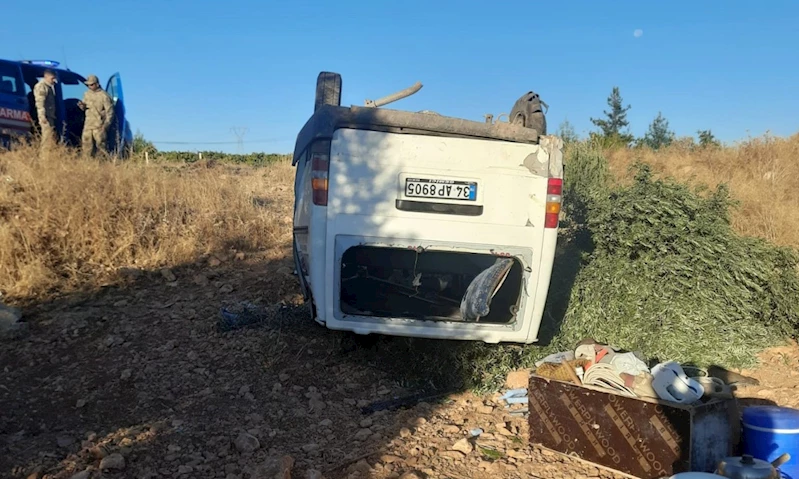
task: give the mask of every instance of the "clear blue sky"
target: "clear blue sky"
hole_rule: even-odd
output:
[[[625,102],[633,105],[628,115],[634,135],[641,135],[660,110],[678,135],[694,135],[697,129],[709,129],[726,142],[770,131],[776,135],[789,135],[799,131],[799,2],[793,0],[756,2],[731,0],[673,1],[450,1],[440,0],[393,2],[374,1],[138,0],[112,0],[94,3],[6,1],[0,9],[0,59],[54,59],[85,75],[96,72],[104,83],[111,73],[121,72],[131,126],[153,141],[187,141],[190,145],[156,144],[161,149],[211,149],[236,152],[236,145],[204,145],[199,142],[236,140],[230,127],[247,127],[245,151],[291,152],[296,134],[312,111],[316,76],[320,70],[338,71],[343,77],[343,103],[362,105],[365,98],[375,99],[420,81],[425,85],[419,93],[392,106],[410,110],[430,109],[446,115],[482,120],[484,113],[507,113],[515,100],[528,90],[538,91],[549,106],[548,122],[552,131],[566,117],[583,136],[594,127],[588,118],[601,115],[613,85],[619,86]]]

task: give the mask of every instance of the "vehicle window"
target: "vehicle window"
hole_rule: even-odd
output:
[[[83,79],[77,75],[70,72],[59,72],[59,81],[61,85],[62,92],[62,96],[65,101],[72,99],[73,100],[82,100],[85,93],[88,89],[83,82]]]
[[[21,79],[19,69],[17,65],[5,62],[0,62],[0,93],[13,94],[22,96],[26,93]]]

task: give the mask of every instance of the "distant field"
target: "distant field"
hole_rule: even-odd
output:
[[[196,261],[199,256],[217,251],[274,249],[287,252],[290,244],[293,169],[285,155],[257,155],[257,160],[267,166],[231,165],[205,154],[204,159],[190,164],[176,164],[174,160],[193,161],[196,154],[172,154],[167,161],[144,165],[142,157],[117,165],[83,161],[65,150],[56,158],[46,161],[38,160],[35,150],[25,149],[0,155],[0,290],[7,296],[24,298],[112,281],[119,267],[157,268]],[[628,166],[640,159],[654,166],[654,171],[697,184],[729,183],[733,197],[742,203],[733,216],[736,232],[761,237],[778,244],[799,248],[799,134],[789,138],[754,138],[736,146],[716,149],[694,149],[678,145],[655,152],[646,149],[612,150],[604,152],[616,177],[624,179]]]
[[[639,160],[652,165],[655,172],[695,185],[705,184],[712,188],[721,183],[728,183],[732,196],[741,203],[733,215],[733,228],[741,234],[760,237],[779,245],[789,246],[799,249],[799,133],[787,138],[759,137],[744,141],[733,147],[713,149],[693,149],[683,145],[677,145],[658,151],[645,149],[613,150],[605,152],[615,176],[625,179],[628,166]]]

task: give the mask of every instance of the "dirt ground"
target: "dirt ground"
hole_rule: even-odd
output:
[[[130,280],[89,297],[71,297],[24,309],[30,330],[23,337],[0,344],[0,478],[204,478],[237,479],[285,477],[368,478],[546,478],[615,477],[610,473],[526,445],[526,420],[509,414],[496,398],[460,393],[439,404],[422,403],[410,409],[363,414],[360,408],[372,402],[407,393],[390,374],[341,345],[344,336],[313,324],[299,297],[290,262],[277,255],[255,257],[232,253],[226,258],[211,257],[168,271],[129,273]],[[765,352],[763,367],[749,373],[762,382],[737,391],[740,397],[799,407],[799,348],[794,344]],[[215,330],[221,306],[243,300],[252,301],[270,310],[269,318],[260,326],[225,332]],[[464,440],[475,427],[483,429],[475,448]]]

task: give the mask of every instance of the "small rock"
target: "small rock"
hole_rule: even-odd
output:
[[[323,476],[322,472],[314,469],[310,469],[306,471],[306,479],[324,479]]]
[[[78,399],[76,403],[76,408],[83,408],[87,403],[88,402],[84,399]]]
[[[43,469],[45,469],[41,466],[37,466],[34,470],[34,471],[29,474],[26,479],[41,479],[43,475]]]
[[[318,424],[323,427],[328,427],[328,428],[332,426],[333,422],[331,419],[324,419]]]
[[[251,389],[249,385],[245,385],[241,387],[238,392],[239,396],[242,396],[248,393],[250,393]]]
[[[292,377],[288,374],[286,373],[282,373],[280,374],[279,375],[279,379],[281,382],[285,382],[289,380]]]
[[[302,450],[307,453],[310,453],[318,450],[320,445],[313,443],[310,444],[307,444],[303,446],[302,445]]]
[[[219,292],[224,294],[231,293],[234,289],[234,288],[231,284],[227,283],[225,284],[224,284],[219,288]]]
[[[464,454],[462,452],[458,451],[441,451],[436,454],[440,457],[442,457],[448,459],[456,460],[460,460],[464,458]]]
[[[160,273],[164,279],[168,282],[173,282],[177,280],[177,279],[174,273],[168,268],[161,268]]]
[[[123,299],[113,303],[113,306],[117,308],[122,308],[128,306],[129,303],[128,300]]]
[[[384,455],[380,457],[380,461],[383,463],[387,464],[391,464],[396,463],[401,461],[402,459],[396,456],[390,455]]]
[[[100,463],[100,470],[120,470],[124,469],[126,465],[124,457],[118,453],[114,453],[102,459]]]
[[[494,410],[494,407],[486,405],[480,405],[475,408],[475,409],[478,414],[482,414],[486,415],[493,414]]]
[[[264,421],[264,419],[263,415],[257,413],[253,413],[247,416],[248,421],[255,423],[259,423]]]
[[[243,453],[252,452],[260,448],[260,443],[257,438],[247,433],[242,433],[235,439],[234,444],[238,451]]]
[[[178,474],[182,475],[191,473],[194,469],[192,466],[188,465],[181,465],[178,470]]]
[[[456,434],[460,431],[460,427],[453,425],[447,425],[442,428],[442,432],[449,435]]]
[[[370,436],[372,435],[372,431],[368,428],[365,428],[360,430],[355,434],[354,439],[358,441],[362,441],[366,439]]]
[[[0,329],[5,328],[10,328],[21,321],[22,317],[21,311],[17,308],[5,305],[2,303],[0,303]]]
[[[120,379],[124,381],[130,379],[132,376],[132,369],[126,369],[121,372]]]
[[[373,420],[370,418],[366,418],[362,420],[361,420],[359,425],[360,425],[361,428],[368,428],[372,426],[373,424]]]
[[[515,435],[510,431],[504,427],[504,425],[497,424],[495,427],[498,434],[502,436],[506,436],[507,437]]]
[[[528,388],[530,379],[531,369],[523,369],[521,370],[513,371],[509,373],[506,378],[505,387],[508,389],[513,389]]]
[[[237,254],[236,252],[235,258],[236,260],[243,261],[246,257],[245,253],[243,252],[238,252]]]
[[[211,267],[217,267],[221,265],[222,261],[218,258],[215,256],[211,256],[208,261],[208,265]]]
[[[416,427],[420,427],[426,424],[427,422],[427,420],[426,419],[422,417],[418,417],[411,423]]]
[[[472,444],[465,438],[456,442],[451,448],[451,450],[461,452],[464,454],[468,454],[472,452],[473,448]]]
[[[366,459],[361,459],[356,463],[350,466],[348,469],[349,472],[358,472],[368,477],[370,476],[370,472],[372,471],[372,467]]]
[[[403,438],[408,438],[412,435],[411,431],[407,428],[404,428],[400,429],[400,437]]]
[[[103,343],[105,347],[109,348],[123,344],[125,341],[123,337],[113,335],[109,335],[104,339]]]
[[[91,468],[87,468],[87,469],[78,473],[77,473],[70,477],[70,479],[89,479],[91,474],[92,470]],[[27,479],[31,479],[30,477]]]
[[[72,445],[76,441],[72,438],[67,436],[62,436],[57,438],[57,443],[60,448],[66,448]]]
[[[198,285],[199,286],[206,286],[208,285],[210,281],[206,275],[202,274],[196,274],[198,275],[194,275],[192,280],[194,284]]]
[[[90,455],[96,459],[102,459],[108,456],[108,452],[106,448],[101,445],[99,445],[92,448],[88,451]]]

